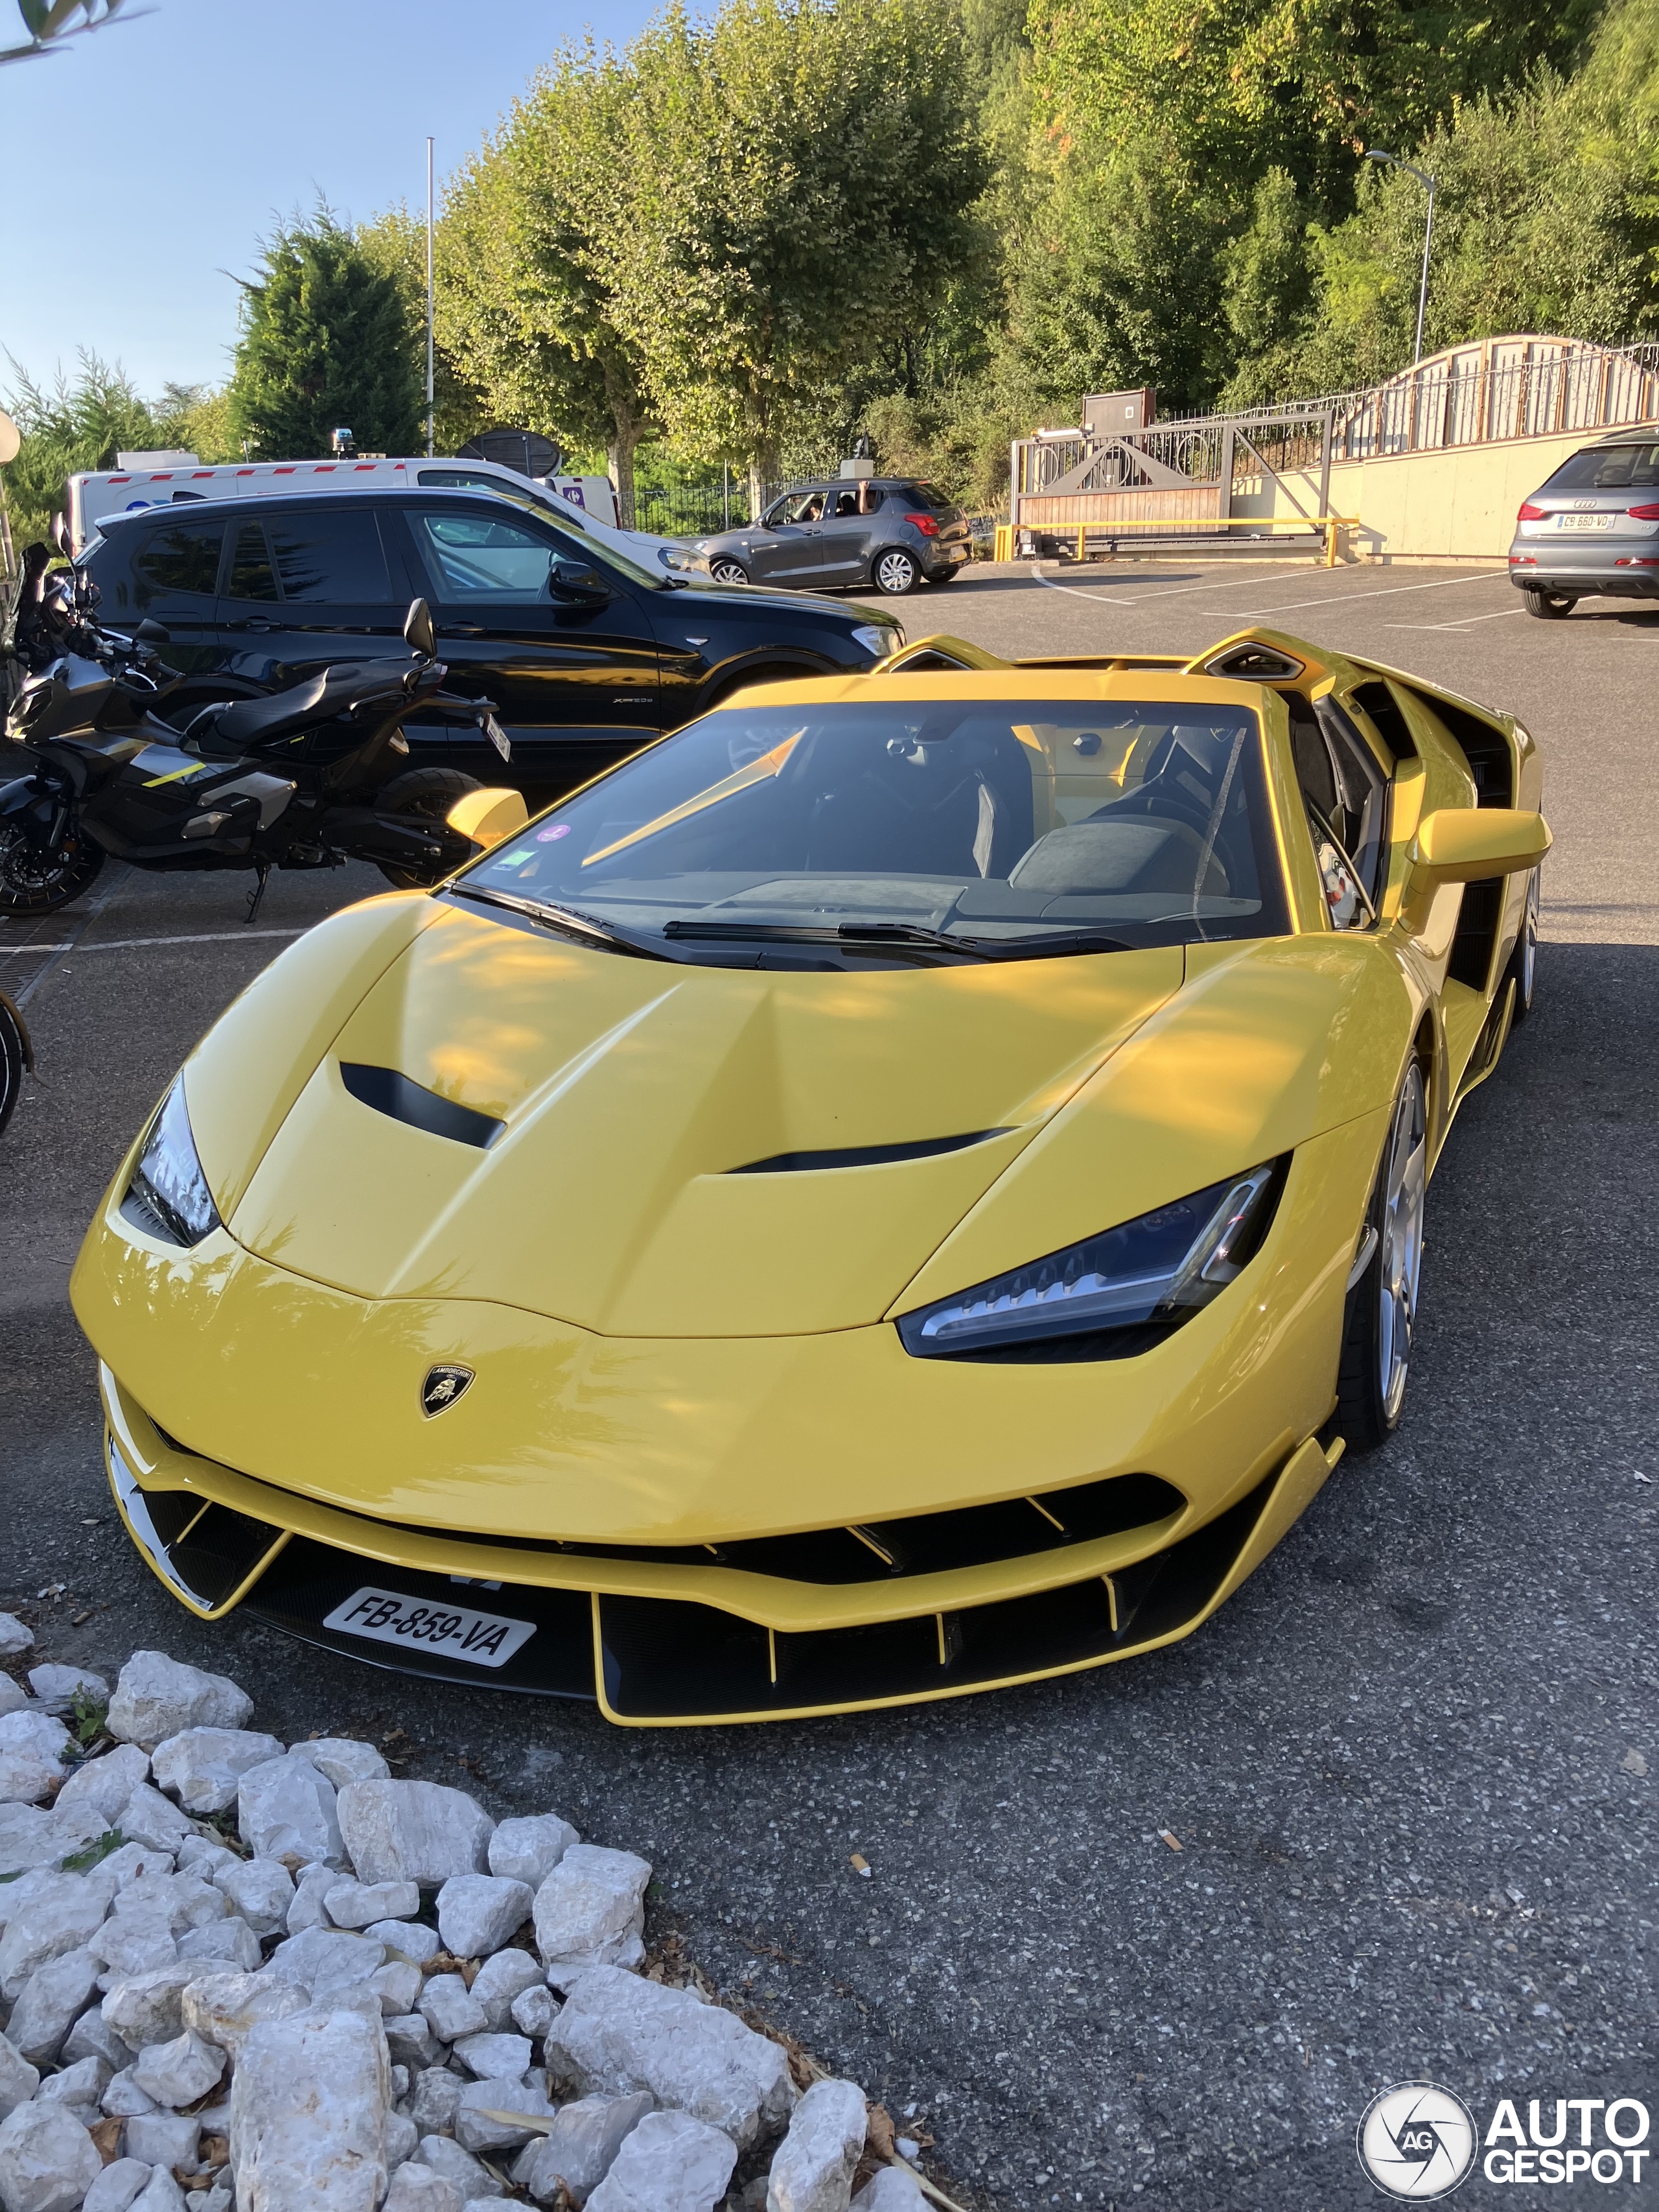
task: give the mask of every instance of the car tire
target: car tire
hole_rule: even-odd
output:
[[[374,796],[377,811],[442,823],[456,800],[468,793],[484,787],[477,778],[453,768],[434,766],[408,771],[390,781]],[[384,877],[398,889],[428,888],[450,872],[447,867],[418,869],[384,861],[376,863]]]
[[[1534,587],[1522,587],[1523,604],[1528,613],[1539,618],[1560,619],[1569,616],[1578,603],[1576,596],[1552,592]]]
[[[1510,1024],[1513,1028],[1522,1023],[1532,1011],[1535,993],[1535,975],[1540,901],[1540,872],[1536,868],[1529,875],[1520,931],[1506,972],[1504,981],[1514,981],[1515,990]]]
[[[727,585],[747,585],[750,580],[749,574],[739,562],[729,557],[719,556],[711,562],[708,574],[712,580],[717,583]]]
[[[1328,1427],[1355,1453],[1370,1452],[1385,1443],[1398,1425],[1406,1393],[1420,1277],[1426,1171],[1427,1097],[1422,1066],[1414,1059],[1398,1092],[1366,1218],[1361,1249],[1370,1248],[1347,1294],[1337,1382],[1337,1404]]]
[[[888,596],[902,596],[915,592],[923,580],[920,564],[911,554],[900,548],[889,548],[876,555],[872,563],[872,579],[874,588]]]

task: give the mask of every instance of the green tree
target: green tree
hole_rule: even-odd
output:
[[[147,402],[124,369],[83,351],[73,379],[60,374],[50,386],[39,384],[14,362],[5,405],[22,434],[20,453],[3,471],[14,539],[18,546],[45,535],[52,513],[64,507],[66,480],[76,473],[115,468],[118,451],[179,447],[197,452],[204,460],[232,458],[212,435],[216,410],[222,416],[222,398],[200,386],[169,386],[158,401]]]
[[[618,111],[617,164],[628,185],[625,222],[607,233],[605,257],[617,323],[637,347],[665,428],[683,449],[749,465],[752,501],[805,418],[821,419],[822,396],[918,331],[971,260],[975,233],[967,213],[987,182],[988,162],[976,140],[961,17],[951,0],[731,0],[710,25],[695,25],[674,5],[629,50],[629,97]]]
[[[320,204],[307,221],[296,216],[264,242],[261,275],[244,285],[243,325],[229,389],[233,425],[256,455],[275,459],[324,453],[335,427],[349,426],[361,449],[404,454],[422,449],[423,345],[398,278],[359,246],[353,229]]]
[[[415,340],[423,396],[426,302],[426,226],[424,214],[415,215],[402,202],[356,228],[356,246],[370,264],[395,282]],[[439,335],[434,348],[434,451],[449,455],[489,422],[489,410],[486,400]],[[423,426],[417,450],[426,450]]]

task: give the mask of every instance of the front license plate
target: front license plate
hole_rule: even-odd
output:
[[[1556,521],[1558,529],[1569,531],[1578,530],[1599,531],[1611,530],[1617,518],[1613,514],[1557,514]]]
[[[369,1640],[416,1649],[486,1668],[501,1667],[535,1632],[536,1624],[456,1607],[442,1606],[375,1587],[361,1588],[326,1616],[323,1626]]]

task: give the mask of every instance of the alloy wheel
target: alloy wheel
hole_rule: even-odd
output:
[[[715,582],[728,585],[747,584],[747,574],[738,562],[729,560],[718,560],[710,564],[710,577]]]
[[[1414,1065],[1407,1077],[1396,1107],[1386,1159],[1380,1232],[1380,1316],[1376,1338],[1380,1394],[1386,1419],[1390,1426],[1398,1415],[1407,1385],[1421,1270],[1426,1171],[1426,1117],[1422,1070]]]
[[[890,550],[880,556],[876,563],[875,579],[878,587],[884,593],[899,596],[908,592],[915,587],[918,573],[916,565],[908,555],[898,550]]]

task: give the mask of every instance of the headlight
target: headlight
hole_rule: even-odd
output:
[[[852,633],[855,641],[878,659],[884,658],[904,645],[905,636],[902,629],[897,625],[867,624],[856,627]]]
[[[145,1139],[121,1207],[124,1213],[146,1231],[184,1247],[194,1247],[222,1224],[194,1148],[181,1075],[171,1088]]]
[[[1278,1161],[1267,1163],[1084,1242],[898,1318],[897,1328],[905,1348],[915,1356],[971,1356],[980,1351],[1118,1330],[1171,1329],[1218,1296],[1256,1249],[1269,1223],[1281,1180]]]
[[[665,547],[659,550],[659,559],[665,568],[676,571],[685,571],[692,568],[693,562],[678,549]]]

